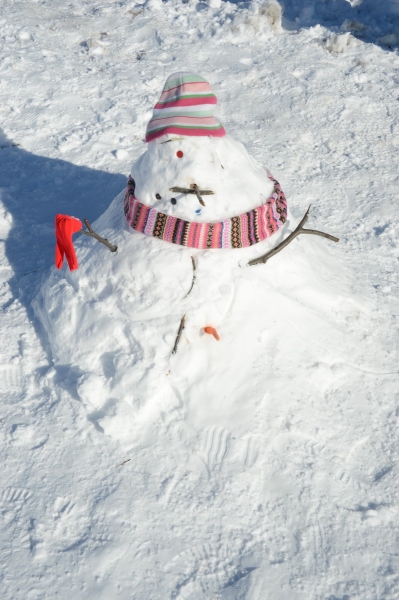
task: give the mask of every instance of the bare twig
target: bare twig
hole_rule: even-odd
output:
[[[197,185],[198,184],[193,184],[189,187],[193,189],[196,195],[199,202],[202,206],[205,206],[205,203],[202,198],[200,194],[200,191]]]
[[[89,221],[86,219],[84,219],[84,223],[88,229],[90,231],[81,230],[77,233],[81,233],[94,238],[101,243],[102,243],[109,248],[111,252],[116,252],[117,248],[117,246],[110,243],[107,239],[100,236],[93,230],[91,225]]]
[[[248,262],[248,265],[251,266],[261,263],[266,263],[268,259],[275,255],[283,249],[296,237],[301,234],[311,234],[320,236],[328,239],[335,242],[339,242],[339,238],[323,232],[315,230],[309,229],[305,229],[303,226],[306,222],[308,218],[311,206],[310,204],[304,216],[296,228],[284,241],[279,244],[273,249],[265,254],[256,259],[254,259]]]
[[[185,139],[182,137],[175,137],[177,138],[173,138],[159,143],[162,144],[168,143],[174,141],[179,141]]]
[[[131,461],[130,457],[129,459],[124,460],[119,466],[121,466]]]
[[[191,256],[192,266],[193,270],[193,274],[191,286],[189,290],[183,299],[187,298],[187,297],[191,292],[194,286],[194,285],[196,278],[195,272],[196,270],[196,266],[195,261],[193,256]]]
[[[201,196],[206,195],[213,195],[214,193],[213,191],[209,190],[199,190],[198,187],[194,188],[194,187],[191,188],[173,187],[169,189],[171,190],[170,191],[178,193],[193,194],[197,195],[197,191]]]
[[[185,313],[182,318],[180,324],[177,334],[174,346],[172,352],[172,354],[175,354],[177,350],[177,347],[179,343],[182,332],[185,326],[185,323],[186,313]]]

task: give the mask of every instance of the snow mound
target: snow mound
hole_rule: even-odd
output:
[[[334,53],[342,53],[346,52],[349,48],[353,48],[360,43],[352,36],[350,32],[347,32],[342,34],[333,34],[326,39],[323,43],[323,45],[329,52]]]
[[[279,394],[280,372],[286,371],[285,381],[289,381],[291,369],[307,373],[315,389],[325,390],[337,380],[341,363],[375,366],[375,356],[364,358],[360,354],[359,332],[370,318],[370,309],[354,299],[350,279],[343,275],[342,265],[332,259],[327,241],[317,238],[301,237],[265,265],[247,268],[247,262],[275,245],[287,231],[289,224],[265,242],[245,249],[197,251],[178,246],[129,230],[124,223],[121,193],[93,227],[119,247],[115,255],[93,240],[80,238],[76,244],[80,268],[74,273],[53,270],[34,303],[35,311],[47,333],[55,365],[67,367],[76,379],[76,394],[86,407],[88,418],[108,434],[127,441],[134,422],[141,418],[151,418],[153,406],[168,402],[181,406],[188,402],[197,418],[206,422],[211,410],[213,425],[231,420],[234,424],[251,419],[257,403],[265,392]],[[187,321],[176,354],[171,355],[181,318],[185,313]],[[221,337],[219,342],[203,331],[207,325],[215,327]],[[188,296],[193,276],[191,256],[197,265],[195,287]]]
[[[270,1],[260,4],[253,2],[249,5],[248,10],[238,13],[234,19],[231,27],[231,31],[234,37],[238,34],[237,41],[243,38],[252,36],[256,34],[258,38],[266,41],[272,38],[274,34],[283,32],[282,23],[282,8],[279,2],[275,0],[268,0]]]

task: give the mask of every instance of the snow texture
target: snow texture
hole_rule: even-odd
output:
[[[2,597],[8,600],[81,599],[278,600],[395,600],[399,595],[398,535],[398,292],[397,204],[399,111],[398,2],[334,0],[274,3],[184,2],[80,0],[2,0],[0,15],[0,306],[0,442],[3,456],[0,543]],[[270,169],[286,193],[291,213],[287,227],[258,246],[240,250],[189,251],[129,231],[120,212],[122,193],[131,166],[145,151],[145,127],[167,75],[185,69],[207,78],[218,97],[218,114],[230,137],[244,144],[251,158]],[[54,270],[54,216],[58,212],[88,219],[119,248],[116,254],[83,235],[77,242],[80,269],[75,273]],[[296,224],[312,202],[308,226],[338,235],[339,245],[314,236],[301,236],[266,264],[248,268],[245,263],[282,239]],[[188,321],[175,356],[170,354],[183,313]],[[192,279],[191,254],[197,262],[196,285],[186,298]],[[217,328],[220,342],[202,331],[206,324]]]

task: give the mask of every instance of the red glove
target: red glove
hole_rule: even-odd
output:
[[[57,214],[55,218],[56,249],[55,264],[58,269],[62,267],[65,254],[70,270],[72,271],[78,269],[78,263],[72,240],[72,234],[82,229],[82,224],[80,220],[74,217],[66,216],[68,215]]]

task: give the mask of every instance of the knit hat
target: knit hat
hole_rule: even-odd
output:
[[[186,136],[207,136],[222,137],[226,135],[225,129],[219,120],[213,116],[213,109],[217,103],[217,99],[207,81],[201,77],[187,72],[179,72],[170,76],[166,81],[160,98],[154,108],[153,115],[147,126],[146,137],[146,142],[152,141],[166,134],[174,134]]]

